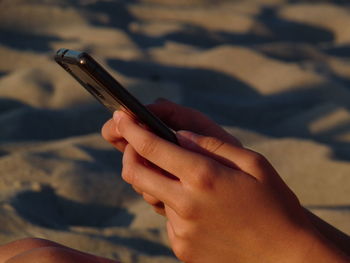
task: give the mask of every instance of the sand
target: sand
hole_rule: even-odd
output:
[[[163,218],[153,212],[120,177],[121,155],[100,137],[100,128],[111,115],[52,61],[52,55],[60,47],[89,51],[117,77],[128,89],[146,104],[158,97],[164,97],[187,106],[195,107],[212,117],[250,148],[265,154],[307,208],[350,235],[350,11],[350,6],[344,1],[291,1],[283,0],[227,1],[194,0],[190,1],[152,0],[135,1],[61,0],[1,0],[0,8],[0,244],[24,237],[33,236],[47,238],[81,250],[127,262],[177,262],[168,246]]]

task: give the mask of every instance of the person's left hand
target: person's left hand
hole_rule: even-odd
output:
[[[124,151],[122,177],[127,182],[165,204],[165,211],[167,219],[167,229],[172,248],[179,259],[185,262],[234,262],[279,262],[303,262],[307,254],[312,255],[313,250],[321,248],[322,253],[316,253],[318,262],[327,262],[333,255],[320,239],[309,222],[297,198],[284,183],[270,164],[262,155],[236,145],[225,142],[213,137],[205,137],[189,132],[178,132],[178,137],[181,147],[166,141],[143,128],[122,111],[115,115],[115,123],[119,133],[128,143]]]

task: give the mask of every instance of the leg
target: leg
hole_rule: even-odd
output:
[[[30,250],[15,256],[4,262],[7,263],[109,263],[116,262],[111,260],[99,258],[95,256],[81,253],[70,249],[55,247],[41,247],[43,248],[38,248]]]
[[[27,238],[25,239],[19,240],[0,247],[0,263],[20,263],[24,262],[29,263],[33,262],[38,263],[54,263],[58,262],[63,263],[77,263],[81,262],[88,263],[117,263],[114,261],[85,253],[66,247],[54,242],[42,239],[34,238]]]
[[[18,240],[7,244],[2,246],[0,246],[0,263],[6,262],[9,259],[21,253],[34,249],[44,247],[62,247],[62,246],[58,244],[51,241],[46,240],[37,238],[26,238],[24,239]]]

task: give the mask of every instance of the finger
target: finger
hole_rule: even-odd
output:
[[[160,168],[175,176],[183,182],[192,180],[191,174],[195,174],[197,167],[214,167],[213,160],[210,159],[198,154],[187,150],[163,139],[157,136],[151,132],[144,129],[137,124],[122,112],[117,112],[115,120],[120,133],[136,151],[140,155]]]
[[[164,204],[162,203],[159,205],[152,206],[154,211],[158,214],[162,216],[166,217],[166,213],[164,208]]]
[[[179,215],[179,213],[171,208],[165,205],[165,210],[166,216],[171,223],[173,227],[173,229],[172,229],[176,236],[180,238],[186,236],[186,233],[189,229],[189,222],[187,219],[183,218],[183,215]],[[198,216],[200,215],[195,215]]]
[[[179,181],[165,176],[158,170],[145,166],[141,156],[140,157],[130,144],[128,144],[125,149],[123,160],[123,165],[122,176],[125,181],[131,184],[139,189],[144,193],[146,193],[163,202],[176,209],[176,201],[181,194],[182,193],[182,189]]]
[[[164,203],[162,202],[158,199],[154,197],[153,196],[146,193],[143,193],[143,199],[149,204],[150,204],[155,212],[163,216],[165,216]]]
[[[163,203],[160,200],[149,194],[144,192],[142,195],[143,195],[143,199],[149,204],[153,206],[157,206],[161,203]]]
[[[116,148],[120,151],[123,152],[127,143],[125,139],[120,135],[116,128],[115,121],[114,123],[113,119],[109,119],[103,126],[101,132],[103,138],[110,143]]]
[[[192,262],[193,257],[188,258],[186,255],[186,251],[193,251],[193,248],[198,245],[196,244],[202,240],[200,240],[200,239],[195,242],[197,243],[193,245],[193,238],[190,242],[186,242],[186,238],[183,238],[177,235],[176,230],[176,228],[180,228],[173,221],[169,219],[166,224],[167,233],[169,242],[171,247],[177,258],[178,258],[182,261],[180,262]],[[200,260],[196,262],[201,262]],[[168,211],[165,212],[168,214]]]
[[[223,141],[217,138],[203,136],[187,131],[179,131],[177,135],[180,145],[188,149],[191,149],[211,157],[227,165],[232,168],[236,168],[252,176],[257,179],[264,179],[267,175],[278,174],[264,156],[253,151]]]
[[[237,165],[232,161],[219,153],[219,148],[223,146],[227,142],[220,140],[216,137],[212,137],[202,136],[202,142],[195,141],[193,137],[195,134],[191,132],[181,130],[183,131],[178,131],[176,135],[179,143],[182,147],[209,157],[230,168],[239,169]]]
[[[173,247],[175,243],[177,238],[174,231],[173,227],[169,219],[166,224],[166,226],[168,237],[171,247]]]
[[[139,195],[143,195],[143,192],[138,188],[132,185],[132,186],[136,193],[141,194]]]
[[[241,145],[237,138],[236,138],[227,132],[220,126],[208,117],[202,113],[194,109],[182,106],[165,99],[159,99],[153,104],[147,105],[147,108],[150,110],[168,125],[175,130],[189,130],[203,135],[217,137],[228,142],[233,143],[237,145]]]

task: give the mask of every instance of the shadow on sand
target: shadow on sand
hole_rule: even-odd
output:
[[[124,227],[129,226],[132,221],[134,216],[122,208],[90,203],[81,203],[58,196],[51,187],[47,186],[40,191],[28,191],[22,192],[13,198],[11,204],[21,216],[33,224],[39,225],[44,227],[58,229],[67,229],[71,226],[85,226],[98,227],[117,226]],[[115,217],[117,216],[119,220],[113,220],[113,225],[106,224],[111,217]]]
[[[50,45],[52,41],[53,42],[60,41],[61,39],[57,37],[44,35],[34,34],[16,31],[14,32],[10,31],[6,31],[0,30],[0,44],[16,49],[21,50],[30,50],[38,52],[45,52],[53,50]]]

